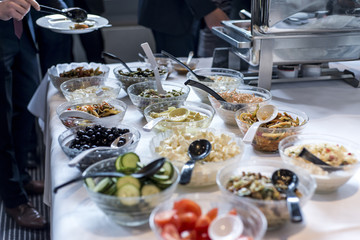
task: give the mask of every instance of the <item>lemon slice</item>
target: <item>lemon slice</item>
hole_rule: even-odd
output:
[[[184,108],[177,108],[169,112],[168,117],[169,120],[175,122],[182,122],[187,119],[188,116],[190,112],[188,109]]]

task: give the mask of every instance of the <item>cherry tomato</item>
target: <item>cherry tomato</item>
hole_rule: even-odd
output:
[[[228,214],[233,215],[235,215],[236,217],[237,213],[237,212],[235,208],[231,209],[228,213]]]
[[[195,224],[195,230],[196,230],[198,234],[207,233],[208,228],[211,222],[211,219],[206,215],[202,215],[202,216],[198,218]]]
[[[174,205],[173,209],[177,211],[178,214],[189,212],[193,212],[196,216],[200,217],[202,213],[201,211],[201,207],[195,202],[191,200],[187,199],[183,199],[174,203]]]
[[[211,222],[212,221],[217,217],[218,213],[218,208],[214,208],[210,210],[209,210],[206,215],[210,218]]]
[[[166,210],[168,211],[163,211],[156,214],[154,218],[154,221],[156,225],[162,228],[165,224],[171,223],[171,221],[173,217],[176,213],[176,211],[174,210]]]
[[[211,239],[208,234],[209,233],[206,232],[202,233],[197,233],[197,235],[196,240],[211,240]]]
[[[179,214],[178,216],[180,220],[180,227],[179,232],[185,231],[189,231],[194,229],[196,221],[197,221],[198,217],[197,215],[196,215],[192,212],[187,212],[185,213]]]
[[[169,224],[164,225],[164,227],[162,229],[161,235],[164,240],[181,240],[180,234],[179,234],[178,230],[177,230],[175,225],[169,223]]]
[[[193,231],[186,231],[181,233],[181,236],[185,236],[180,239],[182,240],[197,240],[197,234],[195,230],[191,230]]]

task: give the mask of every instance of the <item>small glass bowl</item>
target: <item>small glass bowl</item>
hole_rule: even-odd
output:
[[[243,232],[240,236],[249,237],[245,239],[261,240],[265,234],[267,226],[267,223],[265,217],[259,209],[253,205],[245,202],[235,204],[230,202],[225,198],[219,194],[207,193],[193,193],[191,194],[182,194],[172,198],[161,204],[154,209],[151,214],[149,223],[152,230],[156,234],[157,239],[161,240],[165,240],[162,236],[161,232],[161,228],[155,223],[155,216],[160,213],[166,211],[173,209],[174,203],[182,199],[188,199],[193,201],[201,206],[201,210],[203,215],[209,211],[214,208],[218,208],[218,216],[224,215],[231,211],[236,210],[237,215],[241,220],[243,222],[244,228]]]
[[[230,69],[224,68],[200,68],[193,71],[199,75],[208,77],[212,78],[215,82],[210,82],[198,81],[201,83],[209,87],[215,91],[215,92],[224,91],[237,88],[244,85],[243,77],[244,77],[242,73],[238,71]],[[192,89],[200,99],[203,103],[209,103],[208,93],[200,89],[195,87],[191,87]],[[190,80],[199,81],[191,73],[187,73],[187,79],[192,79]]]
[[[224,91],[219,91],[218,94],[234,92],[242,94],[249,94],[263,99],[263,101],[259,103],[249,103],[245,102],[239,103],[233,103],[221,101],[216,99],[210,95],[207,96],[211,104],[214,108],[222,120],[227,124],[236,126],[235,113],[239,108],[248,107],[254,107],[264,105],[270,102],[272,98],[272,94],[267,90],[263,88],[257,87],[246,86],[242,86],[235,89]]]
[[[356,173],[360,166],[360,153],[358,144],[346,139],[340,137],[322,134],[302,134],[300,135],[288,136],[280,141],[279,146],[279,150],[281,158],[285,162],[302,168],[309,172],[315,179],[317,183],[316,192],[323,193],[331,192],[336,190],[343,185]],[[313,151],[319,154],[320,159],[330,158],[339,156],[345,158],[353,157],[357,160],[356,163],[334,167],[322,166],[312,163],[298,156],[305,144],[313,148]],[[335,154],[329,149],[336,147],[342,146],[345,148],[342,155]],[[329,144],[326,147],[322,144]],[[344,152],[346,148],[347,152]]]
[[[132,85],[132,84],[139,83],[147,81],[155,81],[155,76],[151,77],[138,76],[134,75],[135,76],[129,76],[123,75],[119,73],[120,70],[125,73],[126,73],[130,72],[122,65],[117,67],[113,70],[115,76],[122,84],[123,89],[127,92],[128,87]],[[160,74],[161,81],[165,81],[169,73],[169,69],[167,67],[163,66],[159,66]],[[150,65],[149,64],[141,63],[143,64],[139,64],[139,66],[129,67],[133,71],[137,71],[138,67],[139,68],[144,71],[146,69],[151,69]]]
[[[56,110],[58,117],[65,127],[70,128],[74,127],[83,126],[93,125],[95,122],[75,117],[66,117],[60,118],[61,114],[66,111],[70,109],[75,110],[77,106],[91,105],[96,104],[101,104],[104,102],[108,103],[113,106],[114,106],[116,110],[121,111],[117,114],[113,115],[96,119],[96,124],[100,124],[106,127],[111,127],[118,124],[122,121],[127,110],[127,105],[123,101],[116,99],[97,99],[94,101],[88,102],[84,102],[84,100],[80,100],[65,102],[59,105]]]
[[[84,184],[91,199],[109,218],[117,224],[124,226],[133,227],[139,226],[148,223],[150,214],[155,207],[162,204],[171,197],[176,189],[179,179],[179,173],[175,167],[174,169],[174,173],[172,177],[173,184],[169,187],[159,193],[146,196],[136,197],[124,197],[120,198],[117,196],[113,196],[95,192],[88,188],[86,184]],[[116,157],[114,157],[102,161],[92,165],[84,171],[83,175],[100,172],[112,172],[116,171],[115,165]],[[135,200],[140,202],[134,206],[127,206],[120,203],[123,201],[133,201]]]
[[[67,101],[81,100],[86,101],[94,101],[95,99],[116,98],[119,94],[123,85],[116,79],[108,78],[104,79],[103,77],[85,77],[83,78],[78,78],[69,80],[61,84],[60,88]]]
[[[244,144],[240,138],[233,133],[222,130],[209,128],[206,129],[190,128],[178,129],[171,131],[162,132],[153,137],[150,143],[150,149],[154,158],[161,157],[167,157],[180,171],[186,162],[190,159],[187,154],[190,143],[199,139],[208,139],[212,145],[212,149],[208,157],[214,161],[197,161],[193,171],[190,183],[184,186],[191,187],[200,187],[214,185],[216,184],[216,174],[220,168],[240,160],[244,152]],[[159,152],[163,150],[163,154]]]
[[[277,152],[279,143],[281,140],[288,136],[300,134],[305,127],[306,127],[309,120],[307,114],[299,110],[294,109],[290,107],[283,106],[279,106],[278,109],[279,113],[287,113],[294,119],[298,118],[301,125],[295,127],[279,128],[273,128],[259,127],[255,136],[252,142],[252,146],[253,146],[255,150],[266,152]],[[251,126],[251,124],[240,121],[240,115],[243,113],[251,113],[255,111],[254,106],[249,106],[239,109],[235,114],[235,120],[243,135],[245,135],[247,131]]]
[[[154,56],[156,61],[159,66],[164,66],[168,68],[169,72],[169,74],[171,74],[173,70],[172,60],[168,57],[160,53],[155,53],[153,54]],[[144,59],[146,63],[150,64],[147,58],[145,57]]]
[[[267,220],[269,230],[278,228],[285,224],[290,218],[286,200],[262,200],[239,196],[226,189],[226,186],[232,176],[241,176],[243,172],[247,173],[248,172],[259,173],[264,176],[271,178],[274,171],[285,168],[295,172],[299,178],[299,182],[298,189],[302,195],[300,198],[300,206],[304,206],[309,201],[313,195],[316,187],[315,179],[303,169],[293,166],[277,160],[254,160],[250,161],[237,161],[236,163],[228,165],[218,171],[216,181],[219,188],[224,197],[234,204],[238,204],[245,202],[252,204],[259,208],[263,213]]]
[[[132,143],[124,147],[120,148],[113,148],[109,147],[108,149],[104,150],[97,150],[86,155],[76,166],[80,171],[84,171],[88,167],[93,164],[106,158],[115,157],[127,152],[135,151],[138,144],[141,136],[139,130],[133,127],[123,124],[112,125],[121,129],[129,129],[133,136]],[[70,148],[70,145],[75,138],[79,130],[84,130],[86,127],[77,127],[75,128],[71,128],[65,131],[58,136],[58,141],[62,149],[67,156],[71,159],[75,157],[83,151],[75,148]]]
[[[171,60],[173,67],[174,70],[179,74],[185,75],[185,74],[189,71],[177,62],[173,60]],[[188,65],[188,67],[192,70],[196,69],[197,66],[199,62],[199,59],[194,58],[193,57]],[[178,59],[186,65],[187,57],[179,57],[181,58],[176,58]]]
[[[152,89],[157,90],[156,82],[154,81],[147,81],[145,82],[137,83],[130,86],[127,91],[131,101],[137,108],[142,114],[144,110],[147,106],[153,104],[168,101],[178,100],[185,101],[187,98],[190,91],[189,87],[182,84],[174,83],[162,83],[162,86],[165,91],[170,91],[174,90],[179,91],[177,92],[182,91],[183,93],[182,95],[174,97],[159,98],[149,97],[143,97],[139,96],[144,90],[148,89]]]
[[[156,129],[163,131],[175,128],[184,128],[188,127],[197,128],[207,128],[211,123],[215,113],[215,111],[210,105],[202,103],[197,102],[187,101],[175,100],[177,101],[169,101],[152,104],[144,109],[144,116],[148,122],[155,119],[151,117],[151,113],[160,113],[168,110],[169,107],[184,108],[194,112],[199,113],[207,117],[198,121],[180,122],[162,121],[155,126]]]
[[[97,77],[95,78],[102,77],[107,78],[109,74],[110,68],[104,64],[96,63],[91,62],[91,63],[82,62],[78,63],[74,62],[73,63],[67,64],[58,64],[48,69],[48,74],[53,85],[60,91],[61,91],[60,86],[62,83],[67,81],[70,79],[78,78],[87,76],[88,77]],[[94,70],[90,72],[92,73],[85,73],[80,76],[77,75],[73,77],[60,77],[60,74],[73,70],[74,70],[79,67],[83,67],[84,73],[86,69],[87,70]],[[98,75],[93,75],[96,70],[103,72]]]

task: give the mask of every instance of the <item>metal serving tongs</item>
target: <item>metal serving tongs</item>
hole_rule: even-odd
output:
[[[54,14],[60,14],[65,16],[71,20],[73,22],[77,22],[77,23],[86,21],[87,19],[87,11],[86,11],[83,9],[76,7],[72,8],[68,8],[60,10],[55,8],[50,7],[48,6],[40,5],[40,11],[42,12]]]

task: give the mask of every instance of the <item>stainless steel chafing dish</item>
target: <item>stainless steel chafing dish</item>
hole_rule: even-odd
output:
[[[223,27],[214,27],[212,32],[232,45],[231,51],[250,65],[258,68],[258,86],[270,89],[272,80],[274,66],[297,64],[316,64],[360,59],[360,0],[355,0],[252,0],[252,7],[251,20],[239,20],[223,21]],[[349,78],[349,73],[342,77]]]

